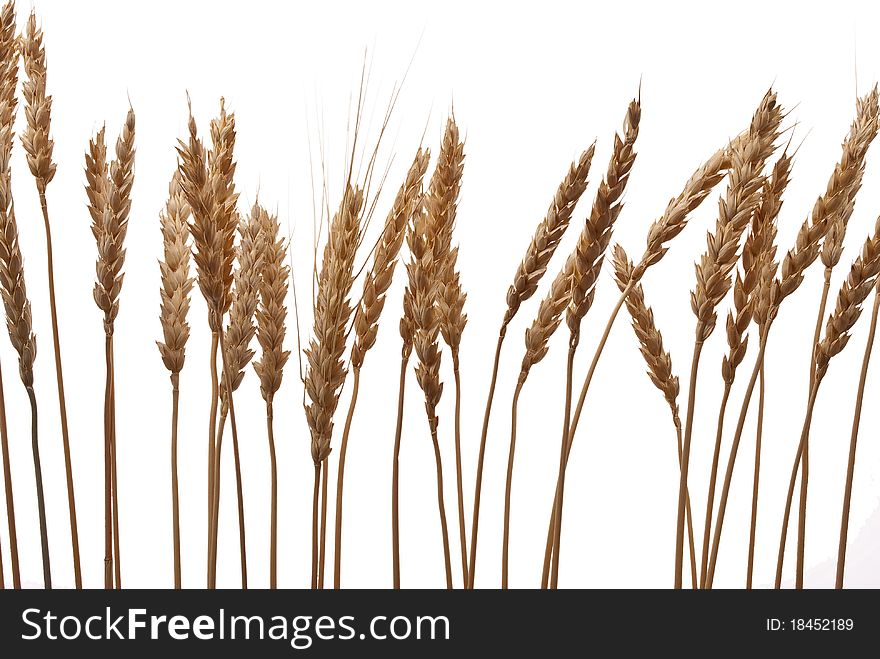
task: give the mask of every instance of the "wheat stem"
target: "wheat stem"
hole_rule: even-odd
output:
[[[450,548],[449,542],[447,520],[444,499],[443,475],[441,453],[437,433],[437,427],[435,423],[430,424],[431,437],[434,450],[437,484],[438,508],[440,519],[447,589],[451,590],[453,587]]]
[[[880,310],[880,289],[875,289],[874,301],[868,335],[860,373],[851,433],[841,524],[836,573],[835,589],[843,589],[847,540],[857,443],[868,370],[875,337],[877,323]]]
[[[735,461],[748,413],[749,405],[755,386],[763,364],[770,326],[769,324],[762,330],[757,358],[747,386],[732,442],[717,512],[710,558],[706,579],[705,588],[711,588],[713,584],[716,565],[724,519],[726,512]]]
[[[110,427],[110,416],[109,411],[111,402],[112,376],[111,356],[112,352],[112,334],[108,331],[105,336],[105,369],[106,375],[105,384],[104,421],[104,477],[105,482],[104,495],[105,531],[104,588],[108,590],[113,588],[113,536],[112,487],[111,475],[112,471],[112,437]]]
[[[38,439],[38,424],[37,403],[33,387],[25,386],[29,400],[31,411],[31,426],[32,448],[34,464],[41,543],[43,576],[45,589],[52,589],[50,557],[43,482]]]
[[[726,382],[720,405],[717,423],[716,436],[708,490],[703,541],[700,581],[700,588],[705,587],[710,545],[712,514],[714,510],[715,493],[723,435],[724,418],[732,387],[732,383]]]
[[[2,450],[2,458],[4,473],[5,496],[10,547],[13,588],[17,590],[21,588],[19,560],[12,483],[11,467],[9,455],[8,434],[5,399],[2,380],[2,374],[0,374],[0,450]]]
[[[525,380],[520,376],[513,395],[511,411],[511,431],[506,481],[503,531],[502,554],[502,589],[508,589],[508,571],[509,541],[511,496],[516,440],[518,402]]]
[[[209,414],[208,445],[208,515],[207,526],[208,544],[207,549],[208,553],[207,566],[207,587],[212,588],[213,556],[215,544],[213,536],[214,501],[215,479],[215,467],[216,429],[217,423],[219,390],[218,377],[216,365],[219,345],[219,333],[214,329],[212,333],[210,353],[211,402]]]
[[[336,490],[335,534],[334,539],[335,544],[334,559],[334,589],[340,589],[341,573],[341,548],[344,468],[350,431],[358,396],[360,380],[360,367],[353,367],[353,386],[351,398],[346,418],[340,445]]]
[[[324,458],[322,462],[321,493],[320,543],[318,582],[318,589],[324,589],[324,584],[326,557],[326,541],[327,519],[327,502],[329,473],[329,458]]]
[[[319,463],[314,465],[314,483],[313,494],[312,517],[312,562],[311,587],[313,590],[318,588],[318,534],[319,530],[318,526],[319,514],[320,485],[321,473],[321,465]]]
[[[266,402],[267,420],[267,431],[270,455],[271,492],[270,509],[270,589],[277,589],[277,493],[277,466],[274,433],[274,420],[273,397],[269,396]]]
[[[763,429],[765,392],[766,385],[764,364],[762,359],[759,368],[759,380],[758,384],[759,390],[755,450],[755,458],[753,478],[753,487],[751,511],[749,545],[747,563],[747,570],[746,589],[752,589],[754,566],[754,559],[756,536],[757,511],[759,487],[760,463]]]
[[[178,424],[179,402],[179,373],[172,373],[170,377],[172,386],[171,458],[172,498],[173,550],[174,562],[174,588],[178,590],[182,588],[181,566],[180,522],[179,507],[178,457]]]
[[[119,516],[118,494],[116,424],[115,388],[115,353],[111,347],[111,392],[109,413],[110,417],[111,445],[111,479],[114,553],[114,586],[117,590],[122,588],[121,575]]]
[[[481,500],[482,479],[485,457],[485,453],[491,409],[497,381],[502,346],[506,335],[507,324],[503,323],[500,331],[494,356],[492,372],[482,426],[476,473],[476,480],[474,494],[474,504],[471,527],[470,552],[467,587],[472,590],[474,586],[480,506]]]
[[[676,535],[675,564],[675,572],[674,585],[676,589],[682,589],[683,552],[686,502],[688,490],[687,481],[693,426],[697,379],[699,363],[703,345],[702,335],[703,323],[698,321],[689,382],[687,410],[681,460],[677,526]]]
[[[405,387],[407,368],[411,351],[411,347],[405,345],[402,352],[398,392],[397,416],[393,454],[392,479],[392,550],[393,572],[393,589],[400,589],[400,545],[399,522],[399,458],[401,445],[404,408]]]
[[[463,581],[463,588],[468,582],[468,558],[464,504],[462,467],[461,444],[461,397],[462,389],[461,385],[459,351],[457,347],[452,350],[453,371],[455,390],[454,425],[455,456],[456,464],[456,479],[461,557]]]

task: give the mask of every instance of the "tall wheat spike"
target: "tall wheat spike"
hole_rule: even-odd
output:
[[[277,585],[277,468],[274,433],[274,397],[281,385],[284,367],[290,355],[283,347],[286,330],[287,309],[285,303],[290,273],[286,264],[287,250],[285,242],[281,239],[278,218],[257,205],[252,213],[252,220],[259,225],[263,250],[262,257],[259,262],[260,268],[258,288],[259,300],[255,315],[257,326],[256,335],[261,351],[260,360],[254,362],[253,366],[260,381],[260,390],[266,404],[268,441],[270,452],[271,495],[270,510],[270,587],[274,589]]]
[[[613,151],[604,180],[600,184],[590,215],[580,235],[570,261],[571,269],[571,297],[566,313],[566,323],[570,331],[568,359],[565,380],[566,397],[560,453],[560,462],[554,503],[553,526],[554,535],[550,583],[553,588],[557,588],[566,467],[571,448],[570,421],[574,356],[579,343],[581,323],[592,306],[595,290],[615,223],[623,207],[622,199],[636,155],[634,147],[639,131],[641,112],[640,99],[633,99],[628,106],[623,128],[623,138],[615,134]]]
[[[71,458],[57,309],[54,276],[54,259],[47,200],[47,186],[54,178],[56,167],[53,161],[53,141],[50,136],[52,97],[48,95],[46,87],[47,69],[42,30],[37,26],[35,14],[31,12],[21,43],[21,52],[27,78],[22,86],[25,103],[26,127],[21,139],[26,152],[28,165],[36,183],[45,229],[50,310],[55,364],[67,488],[75,587],[81,590],[82,582],[73,472]],[[13,8],[13,3],[9,1],[8,6]],[[12,18],[14,24],[14,8]]]
[[[430,160],[430,151],[419,148],[394,201],[373,256],[373,264],[364,281],[363,291],[354,318],[355,341],[351,353],[351,365],[353,373],[352,394],[341,441],[337,477],[334,567],[334,587],[338,589],[341,584],[342,529],[344,470],[349,436],[360,384],[360,373],[366,353],[372,348],[376,340],[379,322],[385,303],[387,291],[390,287],[406,232],[416,210],[421,207],[423,178]]]
[[[156,341],[164,364],[170,373],[172,392],[171,458],[172,482],[172,515],[175,589],[182,588],[178,470],[177,448],[178,442],[179,385],[180,376],[185,360],[185,348],[191,331],[187,320],[190,304],[191,291],[194,281],[190,275],[190,251],[188,223],[190,212],[181,187],[179,171],[175,171],[169,186],[169,195],[164,210],[160,214],[160,226],[163,239],[164,253],[160,268],[161,279],[160,298],[160,318],[164,342]]]
[[[569,225],[575,207],[587,186],[587,178],[595,148],[594,143],[573,162],[557,190],[545,217],[539,225],[515,274],[513,283],[507,292],[507,306],[499,333],[482,427],[476,474],[468,572],[468,588],[473,588],[476,565],[476,557],[483,472],[490,414],[497,380],[501,351],[508,326],[524,302],[534,295],[545,272]]]
[[[467,319],[464,309],[466,296],[461,285],[457,264],[458,246],[452,247],[452,235],[457,216],[457,201],[459,197],[464,163],[464,145],[453,117],[449,118],[443,140],[437,170],[431,180],[432,185],[426,203],[432,227],[436,273],[438,280],[437,309],[440,332],[451,353],[455,390],[454,433],[457,501],[458,505],[459,539],[463,584],[468,582],[468,560],[464,505],[461,452],[461,430],[460,425],[462,392],[460,370],[460,343]],[[440,456],[438,445],[434,455]]]
[[[318,552],[318,499],[322,468],[330,454],[335,412],[347,370],[342,358],[346,348],[346,334],[353,310],[350,294],[354,279],[354,264],[356,252],[362,237],[362,218],[364,207],[364,194],[360,188],[347,183],[338,210],[330,223],[328,238],[318,279],[317,294],[314,305],[314,324],[312,337],[305,351],[307,362],[305,389],[308,401],[305,405],[305,413],[311,436],[311,453],[315,471],[315,496],[313,502],[313,553],[312,586],[316,588],[323,586],[323,551]]]

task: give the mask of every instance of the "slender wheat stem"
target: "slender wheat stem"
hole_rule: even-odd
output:
[[[176,590],[182,589],[181,560],[180,524],[179,503],[178,454],[178,424],[179,402],[179,373],[172,373],[170,377],[172,384],[171,470],[172,480],[172,513],[173,535],[174,577],[174,586]]]
[[[710,474],[705,517],[700,579],[700,589],[705,587],[709,551],[710,547],[712,514],[714,510],[715,492],[723,435],[724,420],[732,386],[732,382],[726,382],[720,405],[716,430],[716,437]]]
[[[517,416],[519,398],[524,384],[524,379],[520,378],[517,383],[512,400],[511,415],[511,431],[506,481],[502,549],[502,563],[501,567],[502,581],[502,589],[508,589],[508,571],[511,495],[516,442]]]
[[[111,365],[112,343],[112,334],[108,332],[105,336],[105,386],[104,409],[104,512],[105,522],[104,545],[104,590],[112,589],[114,584],[113,569],[113,523],[111,478],[112,470],[112,437],[110,427],[110,406],[112,385],[112,369]]]
[[[271,498],[270,503],[270,589],[277,589],[277,497],[277,466],[274,433],[274,413],[272,396],[266,401],[267,419],[267,431],[270,455]]]
[[[556,489],[554,511],[554,535],[553,552],[550,577],[550,588],[554,589],[558,588],[559,557],[561,545],[561,526],[563,507],[564,488],[567,460],[568,439],[570,435],[570,419],[572,399],[573,369],[576,348],[579,341],[579,331],[573,331],[571,335],[566,370],[564,413],[559,472]]]
[[[334,538],[335,542],[334,563],[334,588],[339,590],[341,578],[341,550],[342,518],[341,511],[343,491],[344,471],[349,436],[360,385],[360,367],[354,366],[352,370],[353,374],[353,382],[352,393],[348,411],[346,416],[340,448],[336,487],[336,510]]]
[[[21,588],[17,535],[12,484],[11,463],[10,463],[5,399],[2,380],[2,373],[0,373],[0,450],[2,450],[2,458],[4,474],[5,497],[10,548],[13,588],[17,590]]]
[[[51,571],[49,553],[49,547],[43,482],[38,439],[38,424],[37,403],[33,386],[26,387],[31,409],[32,448],[34,463],[39,520],[41,533],[42,566],[43,566],[44,585],[46,589],[52,589]]]
[[[318,554],[319,548],[318,541],[319,529],[318,525],[319,515],[320,491],[321,467],[320,463],[314,464],[314,483],[313,494],[312,517],[312,556],[311,563],[312,567],[311,580],[311,588],[314,590],[318,588]]]
[[[446,580],[447,589],[451,590],[453,588],[451,560],[447,520],[444,499],[442,462],[437,434],[436,424],[431,424],[431,435],[435,458],[437,486],[438,508],[440,518]]]
[[[326,557],[327,506],[328,487],[329,475],[329,459],[325,458],[322,462],[321,493],[321,510],[320,533],[319,567],[318,578],[318,589],[323,589],[324,585]]]
[[[851,433],[842,514],[836,573],[835,589],[843,589],[848,529],[849,523],[857,444],[865,389],[869,364],[874,343],[877,323],[880,310],[880,289],[875,289],[874,301],[868,335],[860,373]]]
[[[756,431],[755,456],[753,479],[753,487],[750,524],[749,547],[748,551],[747,566],[746,589],[752,589],[754,566],[754,559],[756,536],[760,468],[764,414],[765,390],[766,384],[763,360],[759,367],[759,392]]]
[[[400,589],[400,534],[399,511],[399,458],[401,445],[404,408],[405,387],[408,364],[412,347],[405,344],[402,352],[398,391],[397,415],[393,455],[392,476],[392,551],[393,573],[393,589]]]
[[[463,588],[468,582],[468,557],[464,503],[461,451],[461,412],[462,392],[460,372],[459,350],[455,347],[452,351],[453,371],[455,390],[454,427],[456,462],[456,476],[460,545],[463,581]]]
[[[217,453],[217,442],[216,433],[218,417],[219,387],[217,368],[217,359],[219,348],[219,331],[212,331],[209,363],[211,386],[211,401],[209,413],[208,444],[208,468],[209,472],[208,485],[208,508],[207,531],[208,542],[207,551],[207,573],[206,580],[208,588],[214,588],[215,560],[216,542],[214,537],[215,493],[218,487],[216,480],[217,472],[215,468]]]

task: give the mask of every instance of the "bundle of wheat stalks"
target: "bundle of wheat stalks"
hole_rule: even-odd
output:
[[[289,351],[294,286],[282,220],[259,201],[242,208],[236,186],[236,121],[222,98],[204,139],[190,107],[186,134],[176,142],[177,165],[155,220],[164,245],[159,271],[160,357],[170,376],[170,448],[173,586],[183,588],[181,527],[182,507],[205,513],[205,581],[187,574],[189,584],[216,587],[220,541],[222,451],[227,425],[232,443],[242,589],[248,587],[247,525],[239,436],[266,436],[270,460],[264,466],[269,497],[269,557],[257,562],[273,589],[278,583],[278,536],[284,508],[302,506],[312,510],[311,586],[323,588],[331,545],[333,586],[342,587],[345,463],[349,445],[365,438],[354,417],[366,355],[375,346],[387,302],[398,303],[401,353],[397,396],[388,400],[389,415],[396,409],[396,434],[386,442],[392,466],[391,511],[374,511],[378,524],[390,523],[393,588],[403,584],[399,502],[406,443],[431,441],[446,588],[475,586],[483,477],[490,438],[490,422],[505,337],[550,270],[555,272],[526,330],[520,371],[513,388],[504,502],[500,584],[507,589],[516,465],[517,417],[528,377],[549,352],[551,336],[564,324],[568,334],[558,465],[552,490],[539,493],[548,507],[545,553],[533,583],[555,589],[560,583],[565,487],[570,457],[589,388],[618,314],[625,307],[649,376],[669,407],[678,465],[677,521],[667,537],[676,550],[671,580],[675,587],[712,588],[736,461],[749,413],[756,417],[749,545],[742,572],[746,588],[753,584],[769,337],[784,300],[796,292],[816,260],[825,270],[806,376],[808,395],[803,425],[792,429],[794,456],[777,553],[776,587],[781,587],[791,513],[797,511],[795,584],[804,585],[811,424],[819,391],[832,359],[845,348],[869,294],[874,300],[855,402],[844,487],[836,586],[843,586],[861,412],[880,305],[880,218],[851,267],[827,315],[833,271],[840,261],[870,147],[880,128],[877,87],[859,99],[838,163],[787,252],[777,248],[777,224],[796,157],[784,111],[771,88],[735,137],[710,154],[647,230],[645,249],[636,261],[612,237],[617,221],[627,222],[623,201],[636,160],[642,108],[640,96],[626,106],[621,130],[609,141],[611,155],[589,206],[585,202],[597,144],[589,145],[569,166],[515,271],[491,363],[461,364],[461,345],[467,324],[465,279],[458,265],[457,223],[475,221],[459,210],[459,195],[466,189],[465,140],[452,112],[434,148],[421,144],[406,156],[409,163],[377,232],[371,222],[384,202],[385,176],[378,175],[378,149],[398,97],[394,94],[374,144],[362,146],[363,78],[341,187],[326,187],[312,268],[299,275],[312,278],[311,329],[301,351],[304,421],[298,428],[276,428],[274,410],[280,394]],[[9,334],[32,411],[31,438],[45,588],[52,585],[41,449],[64,452],[74,585],[82,587],[73,466],[68,435],[47,193],[55,172],[44,38],[33,13],[19,35],[12,0],[0,11],[0,286]],[[97,249],[94,300],[102,315],[105,343],[104,438],[104,588],[122,588],[117,442],[135,441],[117,435],[116,412],[116,388],[114,338],[122,295],[125,243],[135,181],[135,110],[129,108],[110,159],[103,126],[90,141],[85,152],[85,200]],[[11,166],[20,68],[26,123],[21,138],[43,215],[61,436],[40,442],[34,379],[36,345],[11,185]],[[694,319],[693,351],[685,397],[642,283],[650,269],[664,258],[696,209],[719,189],[717,217],[696,264],[691,303]],[[197,362],[207,357],[211,385],[205,458],[207,490],[202,502],[179,498],[178,445],[196,438],[177,436],[190,326],[191,295],[196,288],[205,299],[210,343],[196,347]],[[726,303],[726,348],[720,359],[722,390],[715,437],[701,436],[693,422],[702,382],[712,376],[699,370]],[[308,445],[315,476],[311,501],[279,501],[276,435]],[[5,586],[3,555],[8,553],[12,587],[21,587],[16,515],[33,513],[16,509],[9,447],[23,432],[7,426],[0,378],[0,424],[8,547],[0,548],[0,585]],[[589,362],[578,396],[574,375],[582,333],[600,284],[620,291]],[[252,362],[266,414],[266,429],[239,426],[234,403]],[[483,375],[483,366],[492,370],[481,430],[461,428],[462,393]],[[406,384],[412,363],[428,425],[412,437],[403,436]],[[754,357],[725,461],[722,454],[736,375],[752,347]],[[454,391],[450,420],[443,413],[442,354],[450,359]],[[350,397],[339,440],[336,436],[341,393],[350,380]],[[696,445],[711,448],[711,464],[698,465],[690,460]],[[689,474],[706,467],[708,491],[696,491]],[[476,463],[474,490],[467,488],[462,475],[468,457]],[[571,225],[576,236],[570,254],[555,257]],[[454,469],[443,470],[443,444],[454,450]],[[445,500],[451,489],[455,501],[451,533]],[[394,275],[404,279],[402,297],[393,300]],[[332,524],[328,514],[330,492],[335,492]],[[78,464],[80,475],[101,466]]]

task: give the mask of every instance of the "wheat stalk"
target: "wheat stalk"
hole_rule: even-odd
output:
[[[874,302],[870,321],[870,325],[860,372],[851,432],[842,514],[836,573],[835,588],[843,589],[848,531],[857,444],[862,408],[869,364],[874,342],[878,317],[880,313],[880,291],[875,284]]]
[[[328,242],[324,251],[314,308],[313,336],[305,352],[307,363],[305,389],[309,402],[304,406],[311,437],[311,453],[315,469],[315,493],[318,495],[322,468],[330,454],[333,428],[333,419],[347,371],[342,357],[345,350],[347,328],[353,312],[350,294],[354,279],[354,259],[362,234],[361,218],[364,205],[364,194],[359,188],[347,183],[339,208],[330,224]],[[323,542],[318,566],[318,536],[313,532],[313,555],[312,586],[316,588],[323,586]],[[318,500],[316,496],[313,503],[313,530],[317,530]]]
[[[75,583],[77,589],[82,589],[82,583],[74,486],[59,334],[54,277],[54,259],[46,193],[48,184],[54,177],[56,166],[53,162],[53,142],[50,136],[52,97],[47,94],[46,85],[47,71],[42,29],[37,26],[35,14],[31,12],[24,35],[21,40],[21,52],[27,77],[23,85],[23,94],[25,102],[26,127],[22,137],[29,167],[36,183],[45,229],[49,296],[53,343],[68,497],[69,518]],[[12,25],[6,24],[13,30],[15,20],[13,3],[9,2]],[[14,97],[15,77],[10,80]],[[17,68],[17,56],[11,68]]]
[[[364,281],[363,291],[354,318],[355,339],[350,360],[353,373],[353,389],[340,446],[337,480],[335,530],[334,575],[334,587],[338,589],[341,584],[342,523],[344,470],[350,430],[359,391],[360,373],[366,353],[372,348],[376,341],[379,321],[385,304],[386,294],[391,285],[399,254],[409,225],[416,210],[422,204],[422,182],[430,160],[430,152],[420,147],[396,196],[373,254],[373,264]]]
[[[116,145],[116,159],[107,165],[103,127],[90,143],[86,158],[86,188],[92,220],[92,231],[97,243],[96,280],[93,296],[98,307],[104,315],[106,374],[105,401],[105,588],[121,588],[121,567],[119,547],[119,527],[116,464],[114,351],[113,347],[114,323],[118,314],[125,250],[123,245],[127,230],[131,202],[130,197],[134,174],[135,114],[130,108]]]
[[[190,276],[190,252],[188,222],[190,211],[181,188],[179,171],[175,171],[169,186],[169,195],[164,211],[160,213],[160,224],[165,255],[160,265],[161,280],[160,297],[160,321],[162,326],[164,342],[157,343],[164,364],[170,373],[172,388],[172,418],[171,441],[172,484],[172,511],[175,590],[182,587],[177,447],[179,398],[179,378],[185,362],[185,347],[189,337],[190,329],[187,319],[193,280]]]
[[[263,251],[261,260],[258,286],[259,300],[255,315],[257,324],[256,335],[261,351],[260,360],[254,362],[253,366],[260,381],[260,390],[266,404],[267,416],[267,429],[270,454],[271,484],[270,526],[270,588],[277,588],[277,468],[274,435],[274,397],[281,385],[284,367],[291,353],[283,349],[286,327],[287,310],[285,304],[288,287],[289,270],[286,264],[287,250],[285,243],[280,237],[279,218],[256,206],[253,217],[259,226]]]
[[[499,332],[481,434],[477,466],[467,588],[473,588],[476,563],[476,553],[482,484],[482,478],[490,415],[497,380],[501,351],[508,326],[524,301],[534,295],[545,272],[569,225],[574,208],[587,187],[587,180],[595,147],[594,143],[571,164],[567,173],[558,187],[547,213],[539,225],[515,274],[513,283],[507,293],[507,307]]]

